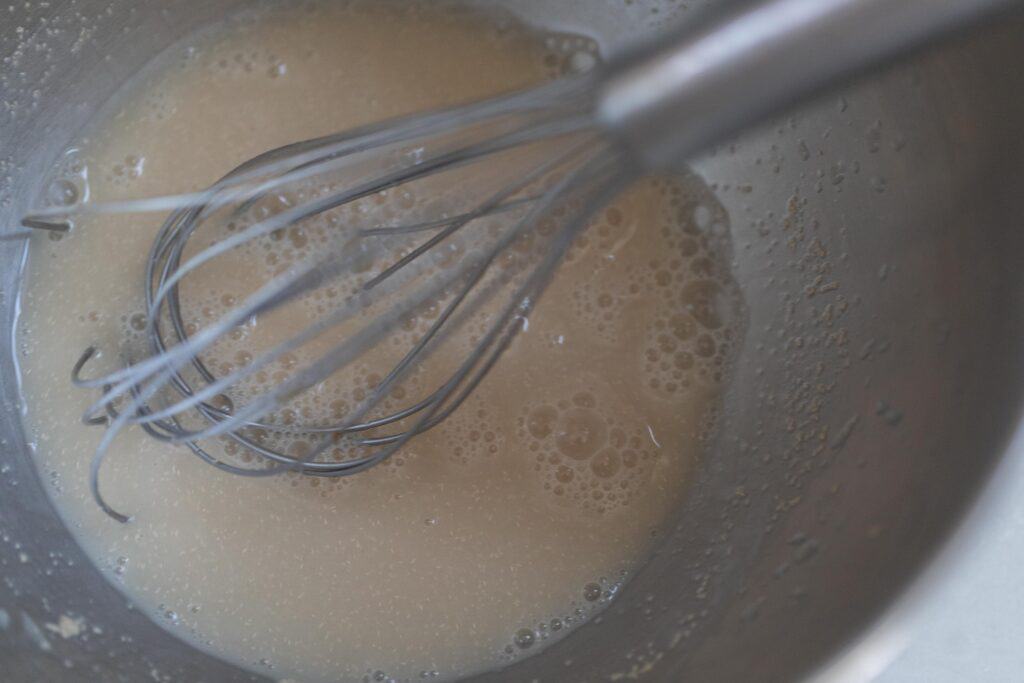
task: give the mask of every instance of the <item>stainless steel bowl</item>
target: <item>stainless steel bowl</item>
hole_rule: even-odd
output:
[[[1024,349],[1024,134],[1024,74],[1016,66],[1024,53],[1024,22],[1010,20],[938,49],[805,109],[695,163],[730,210],[737,272],[749,308],[749,329],[719,421],[718,437],[672,531],[661,540],[658,552],[604,615],[540,655],[474,680],[490,682],[631,680],[778,681],[838,670],[872,634],[874,626],[954,534],[1000,459],[1024,457],[1006,447],[1020,423]],[[5,334],[0,365],[0,574],[0,661],[7,680],[257,680],[251,675],[193,649],[133,610],[90,564],[56,516],[31,462],[16,378],[17,340]],[[18,233],[17,219],[39,191],[38,180],[76,132],[121,83],[169,43],[228,12],[233,1],[55,0],[11,5],[0,22],[0,316],[8,330],[16,326],[19,278],[30,246]],[[611,47],[682,20],[700,3],[513,0],[505,3],[528,19],[587,27]],[[85,617],[86,631],[60,634],[60,616]],[[960,535],[975,535],[990,522],[983,507]],[[934,584],[918,580],[913,602],[935,597]],[[955,573],[955,551],[939,561]]]

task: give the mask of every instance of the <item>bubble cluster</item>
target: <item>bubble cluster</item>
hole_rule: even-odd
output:
[[[684,392],[695,384],[710,386],[718,383],[733,340],[735,323],[739,316],[739,295],[731,281],[727,263],[723,262],[726,216],[721,205],[690,190],[686,180],[662,180],[661,190],[666,201],[660,212],[660,230],[664,246],[662,255],[649,261],[645,270],[634,272],[634,283],[643,291],[659,300],[655,313],[647,323],[646,343],[643,352],[643,368],[647,389],[665,397]]]
[[[348,373],[324,382],[315,389],[301,393],[261,420],[274,428],[243,430],[242,435],[260,445],[295,458],[311,457],[315,449],[322,449],[317,460],[338,462],[370,454],[370,449],[359,444],[356,436],[339,434],[325,435],[309,432],[308,427],[336,426],[345,423],[382,381],[382,375],[367,363],[355,363]],[[296,354],[287,354],[232,388],[229,395],[210,401],[222,408],[232,409],[234,405],[243,405],[263,395],[288,378],[307,361]],[[325,496],[352,483],[352,479],[307,477],[295,473],[286,473],[280,478],[292,487],[303,487]],[[410,393],[420,390],[417,379],[413,377],[396,385],[380,401],[378,410],[381,414],[393,412],[408,405]],[[252,466],[259,462],[259,456],[227,437],[221,437],[219,444],[224,456],[231,462]],[[406,448],[378,467],[378,472],[398,471],[415,452]],[[494,432],[468,435],[485,443],[494,441]],[[225,374],[234,369],[229,363],[218,367],[218,373]],[[397,431],[400,426],[382,428],[389,431]]]
[[[635,245],[631,244],[637,230],[644,221],[636,216],[630,205],[630,194],[620,198],[593,219],[587,231],[577,239],[567,260],[571,263],[576,262],[592,268],[592,275],[584,279],[571,293],[573,313],[586,323],[591,333],[608,344],[616,344],[628,331],[624,313],[640,299],[646,296],[645,290],[630,274],[629,270]],[[623,261],[628,265],[620,266]]]
[[[40,202],[44,207],[64,207],[86,202],[90,199],[89,166],[77,148],[69,148],[58,161],[44,184],[44,188]],[[62,233],[54,231],[48,233],[51,240],[59,240],[63,237]],[[74,225],[74,221],[70,218],[62,218],[65,220]]]
[[[238,50],[230,53],[223,50],[217,50],[203,56],[206,68],[215,76],[239,77],[256,76],[261,78],[274,79],[286,76],[288,72],[287,62],[270,50],[258,47],[248,50]]]
[[[507,441],[505,433],[484,407],[469,406],[464,410],[457,410],[437,428],[436,438],[449,445],[442,450],[447,453],[450,460],[461,465],[467,465],[491,458],[506,448]]]
[[[163,122],[172,118],[178,110],[177,99],[165,89],[150,89],[145,94],[140,103],[139,114],[143,120],[151,122]]]
[[[681,395],[695,385],[710,386],[721,379],[739,311],[739,294],[731,283],[725,258],[725,211],[689,176],[644,180],[599,214],[575,246],[569,260],[584,273],[569,293],[573,313],[588,326],[588,333],[606,344],[636,355],[646,391],[663,398]],[[637,344],[637,330],[643,331]]]
[[[540,646],[546,645],[567,635],[571,630],[584,624],[615,598],[627,580],[627,572],[623,569],[613,578],[601,577],[584,585],[576,599],[570,601],[568,608],[557,616],[541,619],[530,625],[520,628],[513,633],[509,643],[504,649],[504,660],[509,661],[531,654]]]
[[[145,157],[140,155],[135,155],[129,154],[114,163],[109,168],[104,169],[103,178],[106,183],[114,187],[121,187],[130,185],[132,181],[136,180],[143,175],[145,167]]]
[[[549,78],[556,78],[567,75],[588,72],[601,62],[599,46],[595,40],[585,36],[574,34],[552,34],[545,40],[544,45],[545,50],[542,56],[543,73]]]
[[[564,399],[541,403],[525,410],[518,420],[518,433],[535,463],[534,469],[539,473],[543,490],[556,498],[561,505],[600,514],[629,506],[649,476],[656,456],[646,435],[634,420],[623,420],[620,406],[600,405],[593,392],[582,391]]]

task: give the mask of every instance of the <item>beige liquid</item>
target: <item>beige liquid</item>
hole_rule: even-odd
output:
[[[143,262],[162,216],[84,217],[63,241],[34,237],[21,326],[23,380],[40,468],[60,511],[93,560],[136,604],[169,630],[227,659],[275,677],[315,681],[410,680],[453,679],[526,656],[570,632],[609,601],[649,551],[656,530],[682,497],[717,399],[735,306],[722,262],[724,213],[698,178],[644,181],[615,202],[582,237],[512,349],[468,402],[445,424],[414,441],[387,464],[344,481],[301,478],[244,479],[214,470],[182,448],[167,447],[132,429],[118,437],[102,471],[102,487],[111,505],[133,516],[125,526],[103,515],[87,492],[87,464],[103,430],[82,426],[78,417],[96,395],[69,386],[68,371],[86,345],[96,344],[108,352],[98,365],[111,369],[142,309]],[[78,189],[58,188],[96,200],[202,189],[242,160],[274,146],[406,112],[479,97],[554,76],[568,60],[564,43],[471,13],[373,5],[265,12],[231,23],[173,54],[131,89],[65,164]],[[286,240],[241,254],[253,261],[193,286],[189,320],[200,326],[246,292],[240,282],[269,276],[280,259],[299,259],[317,244],[291,233]],[[355,375],[336,378],[292,407],[315,421],[330,421],[387,367],[364,366]],[[209,362],[219,372],[246,361],[246,338],[218,349]],[[312,317],[326,304],[313,299],[301,315]]]

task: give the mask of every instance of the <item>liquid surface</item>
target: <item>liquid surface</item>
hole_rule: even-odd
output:
[[[276,677],[307,681],[450,680],[528,656],[575,629],[608,603],[649,552],[653,534],[683,496],[719,393],[737,304],[727,279],[724,212],[698,177],[686,176],[640,182],[604,210],[581,238],[510,351],[460,410],[382,466],[344,481],[286,476],[251,480],[216,471],[182,448],[168,447],[133,429],[118,436],[102,472],[102,487],[111,505],[133,515],[125,526],[102,514],[88,493],[88,464],[103,431],[78,420],[96,394],[69,386],[68,372],[86,345],[105,349],[100,368],[114,369],[120,350],[133,348],[143,324],[143,267],[162,216],[85,217],[61,241],[35,236],[23,306],[21,368],[40,469],[64,518],[99,568],[139,607],[175,634],[235,663]],[[269,148],[407,112],[470,100],[550,78],[589,59],[587,41],[540,36],[509,21],[462,11],[356,4],[322,9],[272,10],[234,20],[172,51],[162,65],[141,76],[67,157],[49,195],[52,203],[145,196],[202,189],[242,161]],[[322,247],[326,231],[313,229],[269,237],[183,289],[187,323],[199,329],[268,277]],[[337,419],[389,369],[368,363],[301,398],[278,418]],[[208,359],[218,375],[248,362],[261,334],[272,339],[287,322],[269,320],[255,334],[220,345]],[[305,302],[297,315],[307,323],[330,306],[324,293]],[[252,387],[253,392],[279,381],[294,359],[284,359]],[[381,216],[418,200],[400,197],[382,202]],[[425,311],[409,323],[409,335],[421,331],[436,313]],[[250,458],[227,447],[225,457]]]

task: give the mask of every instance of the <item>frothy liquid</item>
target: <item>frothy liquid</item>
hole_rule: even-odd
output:
[[[145,257],[162,216],[83,218],[62,241],[34,237],[23,311],[21,366],[40,468],[61,513],[92,559],[136,604],[173,632],[224,658],[276,677],[311,681],[450,680],[526,656],[570,632],[609,601],[649,551],[653,532],[679,501],[709,425],[735,329],[736,298],[726,276],[725,214],[698,177],[684,176],[640,182],[606,209],[573,247],[567,261],[508,353],[461,409],[382,466],[352,478],[331,481],[292,475],[250,480],[216,471],[181,448],[167,447],[134,429],[119,436],[104,467],[101,484],[111,504],[134,515],[126,526],[107,518],[88,496],[87,464],[103,430],[83,426],[78,418],[95,395],[69,387],[68,371],[85,346],[96,344],[108,352],[102,361],[115,368],[118,349],[131,348],[144,322],[142,289]],[[51,202],[143,196],[201,189],[247,158],[275,146],[395,115],[477,98],[549,78],[588,60],[589,41],[527,31],[507,19],[418,6],[372,4],[267,11],[234,21],[170,54],[164,64],[135,83],[67,160],[63,176],[52,186]],[[239,253],[231,271],[185,287],[186,321],[196,329],[217,318],[266,277],[328,245],[328,224],[277,234]],[[339,419],[389,370],[368,361],[280,410],[274,419],[324,423]],[[257,335],[226,340],[206,359],[218,375],[251,361]],[[298,315],[307,322],[329,309],[334,295],[326,289],[302,301]],[[253,380],[252,391],[278,382],[299,359],[289,357]],[[398,216],[418,199],[396,195],[380,202],[381,217]],[[412,340],[437,314],[427,308],[406,324]],[[479,331],[471,324],[451,348],[465,350]],[[251,455],[228,446],[223,456],[251,461]],[[418,389],[415,375],[393,400]],[[275,335],[273,319],[259,333]]]

